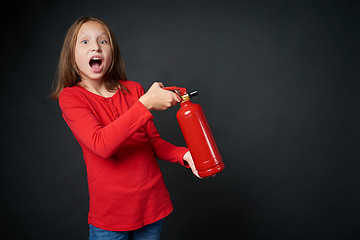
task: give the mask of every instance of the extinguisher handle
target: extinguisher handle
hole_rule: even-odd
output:
[[[176,87],[176,86],[173,86],[169,87],[165,87],[161,89],[172,91],[176,91],[175,92],[180,98],[181,99],[182,98],[182,94],[180,93],[179,88]]]
[[[161,89],[168,90],[172,90],[176,92],[179,96],[182,96],[187,94],[187,92],[186,88],[179,87],[173,86],[169,86],[171,87],[165,87]]]
[[[161,89],[168,90],[174,90],[178,88],[176,86],[172,86],[170,87],[164,87]]]
[[[169,86],[171,87],[167,87],[161,88],[165,90],[175,91],[175,93],[177,93],[180,97],[187,94],[187,92],[186,88],[184,88],[173,86]],[[188,94],[189,98],[191,98],[198,95],[198,92],[199,91],[195,90],[189,93]]]

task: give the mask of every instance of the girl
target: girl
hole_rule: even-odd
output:
[[[126,80],[124,64],[114,36],[108,26],[101,19],[90,17],[84,17],[79,19],[70,27],[65,38],[60,57],[57,74],[57,86],[51,97],[58,100],[64,119],[82,148],[87,170],[90,204],[88,219],[90,231],[90,239],[160,239],[162,219],[171,213],[173,208],[158,165],[155,158],[177,163],[191,168],[194,174],[198,176],[191,156],[187,148],[178,147],[160,138],[159,134],[152,121],[153,116],[149,110],[165,110],[181,101],[174,92],[163,90],[163,83],[154,83],[145,94],[141,84],[132,81]]]

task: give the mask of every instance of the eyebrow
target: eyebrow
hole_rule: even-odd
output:
[[[91,35],[93,35],[88,32],[85,32],[78,34],[78,38],[82,38],[87,37]],[[98,37],[107,36],[105,37],[110,38],[107,32],[101,32],[98,36]]]

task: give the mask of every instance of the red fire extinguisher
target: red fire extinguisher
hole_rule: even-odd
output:
[[[173,90],[181,97],[180,108],[176,115],[179,124],[185,140],[194,161],[194,163],[200,177],[207,177],[215,174],[223,170],[225,167],[212,134],[204,113],[201,106],[190,101],[191,97],[198,95],[197,90],[187,94],[186,88],[182,88],[173,86],[162,88],[166,90]]]

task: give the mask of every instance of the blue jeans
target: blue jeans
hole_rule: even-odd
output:
[[[89,227],[89,234],[90,232],[89,240],[159,240],[160,238],[162,228],[163,220],[163,219],[148,225],[146,225],[139,229],[131,231],[111,231],[105,230],[95,227],[94,226],[90,224]]]

